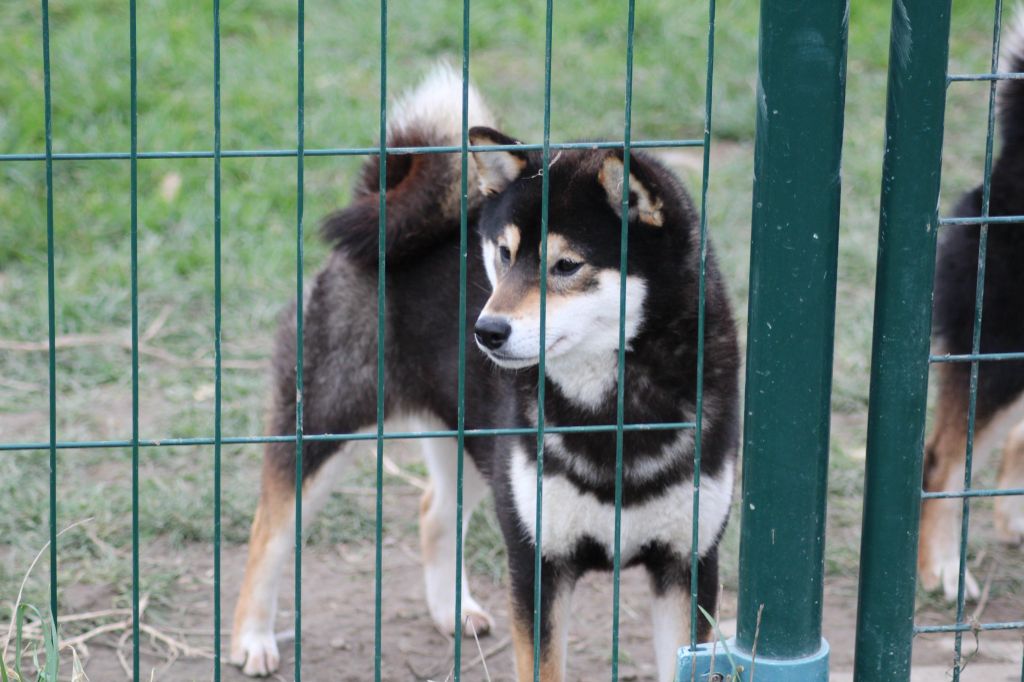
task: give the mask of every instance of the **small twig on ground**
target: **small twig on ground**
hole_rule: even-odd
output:
[[[507,636],[499,641],[493,646],[486,651],[482,652],[467,665],[463,667],[463,670],[471,669],[489,657],[493,657],[508,647],[512,641],[510,636]]]
[[[485,678],[487,682],[492,682],[489,673],[486,662],[487,657],[481,647],[475,624],[472,619],[467,617],[466,620],[470,625],[472,629],[472,633],[479,653],[479,658],[484,670]]]
[[[115,648],[116,654],[123,671],[130,681],[133,677],[132,667],[129,663],[124,653],[125,644],[131,635],[130,629],[122,633]]]
[[[977,604],[972,614],[971,619],[975,621],[980,621],[988,602],[991,588],[996,569],[997,562],[993,561],[985,581]]]
[[[762,616],[765,604],[763,603],[759,605],[755,626],[754,639],[752,644],[751,659],[751,675],[750,679],[754,681],[754,677],[756,666],[756,653]]]
[[[70,334],[56,337],[54,346],[55,350],[96,346],[116,346],[130,351],[132,347],[131,339],[124,333],[108,333],[106,334]],[[212,368],[216,364],[210,359],[188,359],[146,343],[154,335],[147,335],[153,328],[152,324],[150,329],[139,341],[138,352],[178,367]],[[0,350],[16,352],[49,352],[49,341],[27,342],[15,341],[7,339],[0,339]],[[223,359],[222,369],[262,370],[267,366],[262,360],[243,360]],[[159,331],[160,327],[156,327],[154,331]]]
[[[16,380],[8,378],[0,377],[0,386],[21,391],[28,391],[45,390],[44,384],[35,384]]]

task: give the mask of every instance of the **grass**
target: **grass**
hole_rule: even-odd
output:
[[[139,328],[156,330],[149,343],[165,356],[142,355],[140,416],[142,438],[205,436],[213,433],[213,168],[211,160],[146,160],[139,163]],[[59,439],[127,439],[131,434],[130,359],[122,344],[129,326],[129,173],[127,161],[63,162],[54,165],[58,335],[106,335],[107,341],[60,350],[56,359]],[[889,2],[867,0],[852,2],[836,338],[828,572],[831,577],[855,576],[881,161],[883,148]],[[266,158],[223,160],[224,358],[238,367],[224,370],[224,434],[260,434],[265,374],[256,367],[267,354],[278,309],[295,295],[295,160]],[[51,2],[54,151],[128,151],[129,71],[127,2],[110,0],[86,3]],[[721,0],[718,9],[714,133],[708,219],[741,321],[745,314],[754,123],[757,17],[749,1]],[[139,5],[139,145],[142,150],[211,150],[213,139],[211,4],[149,0]],[[222,1],[223,149],[292,148],[295,144],[296,52],[295,7],[271,0]],[[376,145],[379,51],[376,5],[351,1],[307,4],[305,142],[308,148]],[[551,139],[621,138],[625,41],[625,2],[569,0],[556,3]],[[702,133],[706,7],[653,0],[637,4],[633,134],[637,138],[699,137]],[[91,530],[71,533],[60,542],[62,600],[68,582],[110,584],[123,603],[130,588],[129,451],[111,450],[62,451],[57,458],[61,522],[92,516]],[[535,142],[542,132],[544,3],[475,3],[471,32],[473,77],[514,135]],[[44,165],[40,162],[0,163],[0,340],[29,344],[47,339]],[[144,545],[157,549],[210,542],[212,529],[212,447],[142,450],[140,526]],[[0,3],[5,52],[0,71],[0,153],[41,152],[44,144],[40,14],[35,3]],[[45,451],[0,453],[0,587],[0,603],[8,600],[35,548],[47,540],[47,464]],[[461,3],[433,2],[429,13],[410,0],[391,1],[388,79],[392,94],[413,83],[435,58],[458,60],[461,43]],[[46,352],[0,351],[0,441],[47,441]],[[984,84],[956,84],[949,89],[942,207],[980,179],[984,147]],[[326,253],[314,230],[315,219],[346,201],[359,158],[309,158],[306,163],[305,276],[313,275]],[[258,447],[224,447],[223,533],[230,545],[245,542],[260,455]],[[991,34],[989,1],[956,0],[951,71],[986,71]],[[327,513],[341,521],[315,528],[313,543],[373,536],[373,509],[349,496],[335,495]],[[473,571],[501,578],[503,550],[492,513],[474,520],[467,549]],[[173,589],[174,573],[156,568],[144,576],[153,595]],[[726,538],[725,582],[734,587],[737,526]],[[29,582],[28,601],[46,603],[45,571]],[[349,483],[372,486],[372,471],[357,466]],[[684,162],[682,173],[696,194],[700,173]],[[1009,576],[1002,590],[1020,587]]]

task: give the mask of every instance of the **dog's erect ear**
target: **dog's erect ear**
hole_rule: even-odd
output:
[[[629,190],[629,220],[637,220],[651,226],[660,227],[664,224],[663,203],[657,194],[656,187],[649,179],[649,175],[636,157],[631,155],[630,159]],[[609,202],[617,214],[621,215],[625,171],[623,162],[622,151],[618,150],[610,153],[603,161],[598,174],[598,180],[605,189]]]
[[[485,196],[499,193],[521,174],[527,165],[527,156],[525,152],[500,151],[489,151],[485,152],[472,152],[476,165],[480,189]],[[472,146],[499,145],[512,145],[521,144],[519,141],[489,127],[474,127],[469,130],[469,138]]]

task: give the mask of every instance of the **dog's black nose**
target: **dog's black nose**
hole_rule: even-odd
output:
[[[478,319],[475,326],[475,337],[480,344],[489,349],[495,350],[501,347],[508,339],[511,334],[512,329],[510,324],[502,317],[486,316]]]

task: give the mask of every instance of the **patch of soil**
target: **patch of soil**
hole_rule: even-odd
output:
[[[303,680],[372,681],[374,670],[374,543],[308,547],[303,551],[302,636],[301,658]],[[383,546],[382,638],[382,679],[398,681],[446,680],[451,675],[454,643],[435,629],[427,611],[416,536],[388,537]],[[150,606],[152,617],[143,616],[156,629],[209,654],[212,646],[212,557],[208,548],[192,545],[171,550],[158,558],[149,550],[146,565],[167,564],[154,570],[182,570],[173,594],[159,595],[161,607]],[[569,641],[569,680],[580,682],[610,677],[612,587],[610,574],[592,574],[582,581],[573,600],[575,618]],[[474,596],[496,617],[497,629],[477,642],[470,638],[462,640],[463,680],[512,680],[513,659],[504,586],[471,575]],[[628,570],[622,574],[620,621],[620,680],[653,680],[656,674],[650,632],[647,579],[642,570]],[[182,656],[168,662],[165,649],[142,634],[142,678],[146,680],[212,680],[213,659],[201,656]],[[245,547],[227,546],[222,554],[222,645],[226,655],[233,607],[245,560]],[[127,679],[117,655],[118,635],[90,640],[84,669],[93,682]],[[294,602],[293,572],[288,570],[283,580],[278,623],[282,660],[280,672],[272,679],[293,680],[295,645],[291,638]],[[387,528],[400,528],[418,512],[418,492],[406,487],[385,496]],[[111,608],[112,592],[93,586],[65,586],[65,598],[78,612]],[[225,662],[221,680],[249,680]],[[121,643],[121,655],[131,660],[131,640]]]

